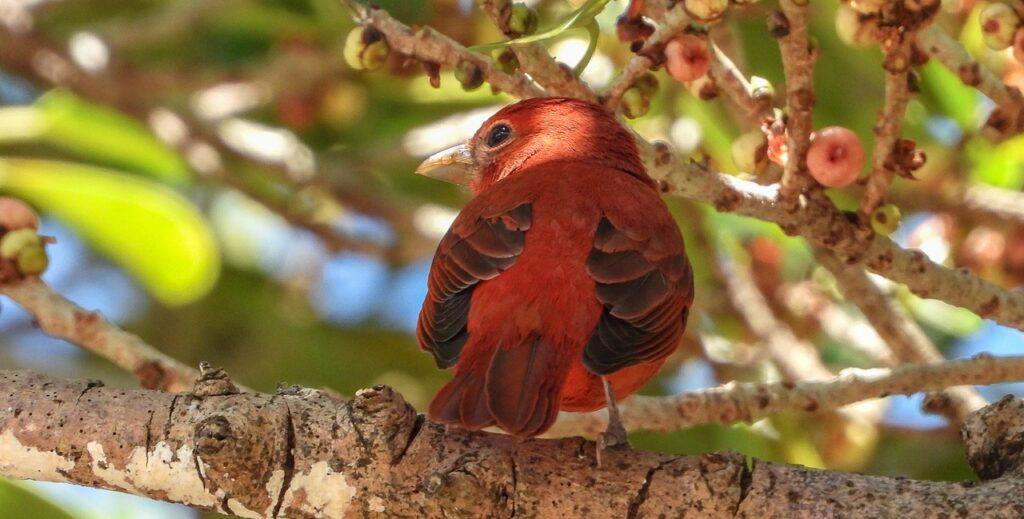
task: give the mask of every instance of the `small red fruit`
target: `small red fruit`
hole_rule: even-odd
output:
[[[863,148],[856,134],[847,128],[839,127],[828,127],[815,132],[812,136],[807,156],[807,166],[812,176],[821,184],[828,187],[840,187],[848,185],[856,180],[864,163],[865,157]]]
[[[691,34],[685,34],[675,38],[665,46],[666,68],[669,75],[678,81],[683,82],[693,81],[705,75],[710,68],[710,57],[706,41],[702,38]]]
[[[9,231],[26,228],[37,230],[39,226],[38,218],[34,210],[24,202],[18,199],[9,197],[0,197],[0,232]]]

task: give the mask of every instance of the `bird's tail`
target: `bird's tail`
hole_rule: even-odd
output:
[[[429,405],[428,414],[432,420],[474,430],[495,425],[512,434],[529,437],[541,434],[553,424],[559,412],[562,389],[569,367],[570,359],[563,350],[536,337],[532,337],[511,348],[496,347],[491,355],[475,355],[470,365],[457,367],[455,378],[440,390]]]

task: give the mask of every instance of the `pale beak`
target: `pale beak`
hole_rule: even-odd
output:
[[[468,145],[460,144],[437,153],[429,157],[415,169],[415,173],[440,180],[465,186],[469,186],[476,176],[476,166]]]

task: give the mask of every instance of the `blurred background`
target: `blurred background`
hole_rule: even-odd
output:
[[[416,347],[413,331],[433,250],[468,193],[411,173],[421,158],[468,137],[487,116],[512,99],[485,86],[467,93],[447,70],[434,89],[420,66],[393,54],[380,72],[354,72],[343,60],[344,39],[354,24],[338,0],[0,0],[0,192],[27,199],[43,215],[42,234],[56,237],[44,281],[81,306],[96,310],[187,365],[209,361],[249,387],[272,392],[279,383],[329,388],[345,395],[372,384],[391,384],[420,410],[447,377]],[[881,340],[847,302],[801,240],[785,237],[775,225],[715,212],[702,204],[667,198],[687,240],[697,279],[697,302],[683,346],[644,393],[664,394],[717,385],[730,380],[771,380],[780,377],[722,292],[720,263],[748,271],[776,314],[817,347],[827,367],[871,366],[870,345]],[[1024,281],[1024,230],[1011,222],[980,222],[964,208],[930,208],[942,193],[978,183],[1018,192],[1024,184],[1024,137],[993,143],[979,134],[992,103],[935,63],[919,67],[922,93],[911,101],[904,130],[930,157],[917,181],[897,180],[894,195],[905,214],[894,236],[903,246],[918,248],[939,263],[966,267],[1008,287]],[[956,430],[939,417],[922,414],[919,397],[890,397],[870,419],[852,421],[829,415],[781,415],[752,424],[698,427],[669,434],[633,434],[634,446],[674,453],[696,453],[728,448],[768,460],[924,479],[970,479]],[[836,0],[813,4],[812,32],[822,52],[816,74],[815,126],[840,125],[855,130],[869,150],[874,120],[884,95],[878,47],[853,47],[836,37]],[[735,174],[730,145],[745,130],[723,99],[703,100],[659,71],[660,90],[646,115],[629,122],[642,136],[671,142],[682,155],[708,158],[716,168]],[[188,518],[200,515],[185,508],[112,493],[56,484],[0,481],[0,517]],[[134,387],[137,381],[105,360],[35,330],[30,317],[9,301],[0,299],[0,369],[25,369]],[[949,357],[1024,351],[1024,336],[960,310],[887,285]],[[731,10],[721,28],[725,47],[741,69],[784,90],[778,47],[765,28],[772,1]],[[466,45],[504,39],[471,0],[375,1],[406,24],[428,24]],[[977,20],[981,2],[944,1],[940,22],[1009,84],[1024,83],[1021,65],[982,46]],[[631,55],[615,36],[615,21],[626,1],[612,0],[596,18],[603,32],[581,78],[600,91]],[[574,66],[587,51],[587,32],[569,29],[544,42],[556,59]],[[542,29],[564,21],[583,1],[527,1],[539,11]],[[854,187],[829,192],[840,207],[855,210],[859,191]],[[980,389],[990,399],[1022,388],[1002,386]]]

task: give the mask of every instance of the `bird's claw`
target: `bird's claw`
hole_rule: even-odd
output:
[[[596,441],[596,458],[598,467],[602,467],[602,457],[604,451],[610,449],[620,450],[629,448],[630,446],[627,436],[626,431],[621,422],[610,423],[606,431],[598,435]]]

